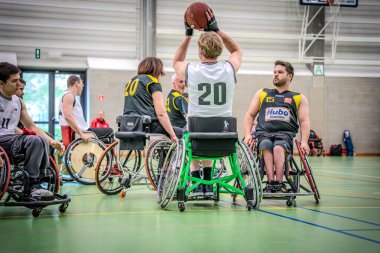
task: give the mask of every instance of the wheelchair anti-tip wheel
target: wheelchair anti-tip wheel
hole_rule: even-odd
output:
[[[82,184],[89,185],[95,184],[95,167],[99,158],[103,152],[106,148],[105,144],[99,140],[92,137],[90,142],[86,142],[81,139],[77,139],[72,142],[68,147],[65,153],[64,158],[66,168],[71,177],[76,181]]]
[[[116,141],[108,146],[104,152],[100,156],[97,165],[96,163],[95,178],[96,184],[98,189],[103,193],[107,195],[114,195],[118,194],[122,191],[123,187],[129,188],[131,184],[129,184],[131,177],[126,171],[132,171],[137,172],[140,167],[141,161],[141,155],[140,151],[134,150],[123,150],[119,151],[118,142]]]
[[[185,147],[184,140],[180,139],[175,143],[172,144],[169,150],[162,169],[157,192],[157,202],[161,208],[166,209],[170,204],[177,190],[179,181],[181,174],[184,161],[185,157]]]
[[[146,173],[151,184],[154,189],[157,190],[157,186],[158,184],[162,166],[163,166],[166,155],[172,143],[168,140],[159,139],[152,142],[147,149],[147,150],[145,158],[145,163]]]

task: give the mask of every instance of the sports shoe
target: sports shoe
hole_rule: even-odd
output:
[[[38,186],[33,187],[30,194],[30,197],[38,201],[49,201],[54,200],[54,196],[53,192],[50,191],[42,188],[38,184]]]
[[[266,184],[266,185],[263,190],[264,193],[271,193],[273,192],[274,184],[273,186],[273,181],[268,181]]]
[[[203,187],[203,185],[202,184],[198,185],[191,193],[190,191],[189,197],[193,197],[204,196]]]
[[[203,189],[205,197],[213,197],[214,195],[213,190],[213,186],[211,185],[204,185]]]
[[[287,188],[285,183],[282,181],[280,182],[279,183],[279,190],[284,193],[288,192],[287,191]]]
[[[276,181],[274,187],[274,192],[281,193],[286,193],[287,191],[287,189],[286,184],[282,181]]]

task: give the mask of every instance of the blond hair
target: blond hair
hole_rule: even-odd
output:
[[[221,54],[223,50],[223,42],[220,36],[214,32],[208,32],[201,34],[201,35],[198,40],[198,46],[201,51],[201,52],[205,57],[207,59],[217,59]]]

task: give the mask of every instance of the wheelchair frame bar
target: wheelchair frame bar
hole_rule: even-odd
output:
[[[191,133],[184,134],[184,138],[186,145],[186,151],[188,159],[185,169],[182,171],[180,181],[179,188],[186,188],[187,182],[191,181],[195,183],[185,190],[185,195],[187,195],[196,188],[200,184],[210,185],[217,184],[226,191],[219,189],[219,192],[224,193],[232,193],[241,195],[245,197],[245,193],[242,189],[246,188],[246,185],[238,167],[237,166],[237,153],[235,152],[228,156],[231,168],[232,175],[230,175],[214,179],[213,177],[214,175],[215,164],[217,160],[224,158],[226,156],[209,158],[205,157],[193,157],[192,152],[191,145],[191,141],[189,141],[191,137]],[[192,160],[205,160],[214,161],[213,164],[211,174],[211,180],[206,180],[189,176],[190,167]],[[241,182],[242,190],[236,187],[229,184],[232,180],[237,179]],[[237,151],[238,144],[236,141],[235,147]]]

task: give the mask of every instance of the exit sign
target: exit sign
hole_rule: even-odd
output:
[[[38,48],[36,48],[35,51],[35,57],[36,59],[40,59],[41,57],[41,50]]]

